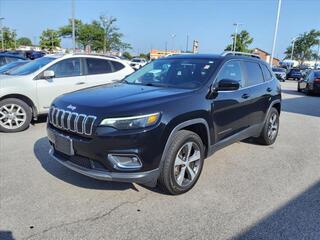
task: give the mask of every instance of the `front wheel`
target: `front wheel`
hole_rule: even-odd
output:
[[[275,141],[277,137],[279,128],[279,114],[277,110],[278,109],[272,108],[271,109],[268,115],[263,128],[261,132],[260,136],[257,140],[260,144],[267,145],[272,145]]]
[[[165,157],[164,163],[162,164],[161,169],[160,175],[158,180],[158,184],[160,188],[169,193],[175,195],[184,193],[190,190],[196,183],[201,173],[203,165],[204,159],[204,147],[201,139],[196,133],[186,130],[181,130],[175,134],[172,140],[171,144]]]
[[[0,131],[9,133],[10,132],[17,132],[25,130],[29,126],[32,116],[32,112],[30,107],[23,101],[19,99],[13,98],[10,98],[0,101]]]

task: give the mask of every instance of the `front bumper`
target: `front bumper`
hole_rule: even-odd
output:
[[[53,146],[49,151],[50,157],[66,167],[72,170],[81,174],[95,179],[102,180],[110,181],[125,182],[133,182],[143,184],[152,187],[156,186],[158,175],[159,177],[159,168],[150,171],[142,172],[111,172],[102,170],[94,169],[90,169],[76,164],[72,162],[65,158],[56,155]]]

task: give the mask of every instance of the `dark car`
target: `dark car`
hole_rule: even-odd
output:
[[[298,87],[297,88],[298,92],[303,92],[309,95],[310,94],[319,94],[320,92],[320,70],[310,70],[308,74],[304,79],[299,81],[298,83]]]
[[[32,60],[42,57],[46,54],[45,53],[40,51],[28,50],[26,51],[22,50],[19,50],[15,51],[7,51],[7,54],[12,54],[10,55],[18,56]]]
[[[2,66],[11,62],[17,61],[20,60],[26,60],[26,58],[16,55],[9,54],[5,53],[0,53],[0,66]]]
[[[152,186],[158,185],[164,190],[172,194],[184,193],[193,187],[199,178],[205,159],[221,148],[241,140],[252,137],[261,144],[269,145],[274,143],[278,134],[281,103],[281,91],[279,82],[272,73],[267,63],[254,57],[228,55],[224,56],[216,55],[195,54],[191,55],[177,55],[153,61],[129,76],[121,82],[92,88],[63,95],[55,99],[50,108],[47,129],[48,138],[52,146],[50,156],[65,166],[77,172],[96,179],[113,181],[134,182]]]
[[[286,76],[286,69],[284,68],[277,67],[273,67],[272,70],[279,81],[281,81],[285,82]]]
[[[29,62],[28,60],[20,60],[12,62],[11,62],[7,64],[0,67],[0,74],[5,74],[12,70],[13,70]]]
[[[287,79],[299,80],[303,78],[303,76],[301,70],[296,68],[291,68],[293,69],[290,69],[286,76],[286,80]]]

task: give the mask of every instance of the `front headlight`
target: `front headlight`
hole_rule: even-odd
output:
[[[152,113],[154,114],[149,114],[137,116],[128,117],[112,118],[107,118],[101,121],[100,125],[102,126],[106,126],[113,127],[117,129],[124,129],[122,130],[128,129],[132,129],[143,128],[151,126],[156,124],[158,121],[160,117],[160,113]]]

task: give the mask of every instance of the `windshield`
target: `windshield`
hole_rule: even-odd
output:
[[[140,59],[133,59],[132,62],[142,62],[142,60]]]
[[[23,61],[17,60],[19,61],[12,62],[0,67],[0,74],[3,74],[9,71],[10,70],[12,70],[26,63],[27,63],[27,61]]]
[[[214,61],[207,59],[188,59],[162,59],[154,61],[145,66],[139,70],[135,72],[126,78],[125,81],[130,84],[135,84],[155,86],[193,89],[197,88],[205,84],[212,74],[214,69]]]
[[[10,75],[25,75],[30,74],[38,70],[55,59],[56,58],[48,57],[43,57],[32,61],[9,72]]]

